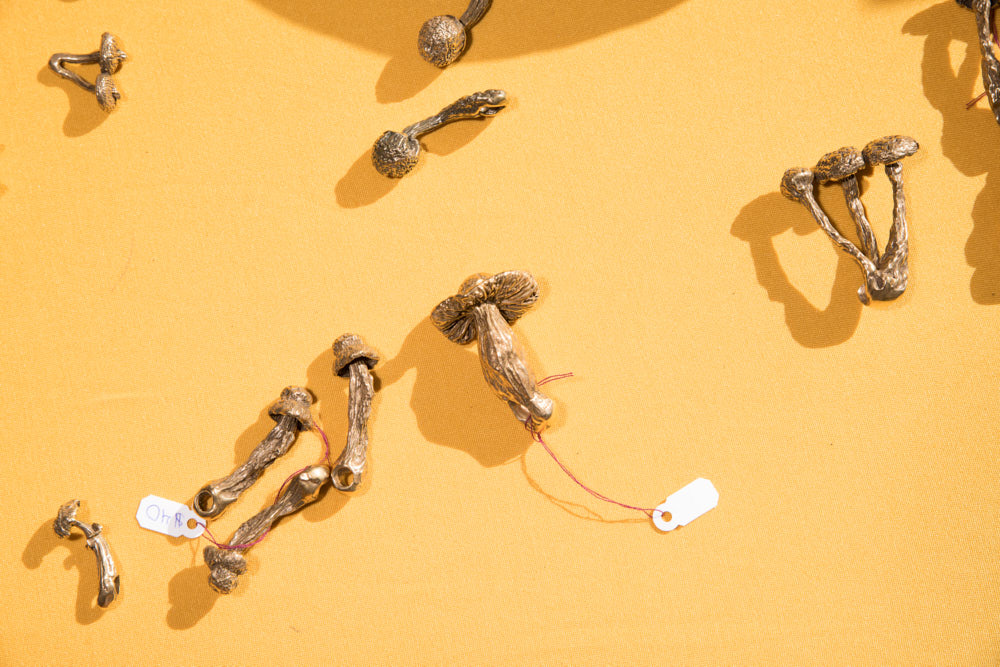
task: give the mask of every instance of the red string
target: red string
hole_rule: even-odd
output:
[[[991,8],[991,29],[994,43],[1000,46],[1000,35],[998,35],[998,31],[995,19],[996,15],[996,8]],[[966,104],[966,108],[970,109],[981,99],[987,95],[986,91],[985,91]]]
[[[618,506],[623,508],[642,512],[652,519],[655,508],[648,508],[635,506],[623,503],[604,495],[583,483],[556,455],[544,440],[541,431],[533,428],[530,418],[524,422],[526,428],[531,434],[534,441],[542,445],[545,450],[567,476],[575,483],[595,498]],[[573,376],[572,372],[550,376],[537,383],[539,386],[548,382]]]

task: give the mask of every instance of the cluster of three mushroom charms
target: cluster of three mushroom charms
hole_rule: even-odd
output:
[[[309,466],[294,474],[282,487],[275,502],[243,523],[225,545],[206,546],[203,557],[210,570],[209,583],[216,592],[228,593],[236,588],[239,576],[246,571],[245,552],[262,540],[278,520],[317,500],[327,483],[343,493],[357,490],[366,468],[368,440],[367,422],[370,415],[374,386],[370,370],[379,360],[379,355],[358,336],[346,333],[334,342],[335,374],[350,379],[347,444],[337,460]],[[196,496],[193,509],[204,517],[215,517],[261,476],[266,468],[289,449],[298,431],[312,428],[311,397],[306,389],[289,386],[268,412],[278,423],[251,454],[247,462],[227,477],[207,485]]]
[[[841,148],[822,157],[814,168],[794,168],[786,171],[781,183],[781,191],[783,195],[806,206],[819,225],[839,247],[849,254],[860,265],[866,282],[857,290],[861,303],[868,304],[873,300],[886,301],[896,299],[905,291],[908,280],[908,235],[905,198],[903,187],[901,160],[915,153],[919,147],[915,139],[898,135],[885,137],[871,142],[861,151],[851,147]],[[892,186],[893,198],[893,222],[886,248],[881,253],[861,200],[857,174],[866,168],[883,165]],[[814,179],[822,183],[839,182],[843,188],[848,208],[856,227],[860,248],[848,240],[834,225],[818,203],[814,191]]]

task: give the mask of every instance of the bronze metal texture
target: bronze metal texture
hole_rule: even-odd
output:
[[[970,9],[975,13],[981,56],[982,77],[986,95],[996,120],[1000,124],[1000,63],[994,50],[993,29],[993,12],[1000,4],[1000,0],[956,0],[958,4]]]
[[[102,36],[99,50],[87,54],[74,54],[56,53],[49,59],[49,67],[58,75],[75,83],[90,92],[94,93],[101,108],[108,113],[115,110],[121,97],[113,77],[121,68],[122,64],[127,60],[127,55],[122,49],[120,41],[110,33],[106,32]],[[93,84],[85,80],[77,74],[66,68],[66,64],[99,64],[100,72]]]
[[[79,521],[76,516],[81,504],[79,500],[74,499],[62,505],[53,524],[54,532],[61,538],[68,538],[72,528],[76,527],[84,533],[87,541],[87,547],[94,552],[97,560],[99,589],[97,601],[99,607],[106,608],[112,604],[120,592],[120,578],[108,544],[103,534],[102,526],[97,523],[89,524]]]
[[[373,380],[370,371],[379,361],[379,354],[367,345],[361,337],[354,334],[344,334],[333,343],[333,350],[335,358],[334,371],[336,375],[350,378],[348,415],[349,423],[346,446],[332,467],[332,483],[335,488],[344,492],[354,491],[361,482],[366,465],[368,442],[367,423],[370,415],[374,389]]]
[[[480,21],[492,4],[492,0],[472,0],[463,14],[458,18],[451,15],[445,15],[433,17],[424,23],[418,36],[418,49],[424,60],[440,68],[445,68],[459,58],[465,50],[468,40],[467,31]]]

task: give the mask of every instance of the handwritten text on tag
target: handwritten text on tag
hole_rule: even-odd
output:
[[[149,495],[141,500],[137,512],[136,517],[140,526],[149,530],[170,536],[194,538],[198,537],[204,532],[205,523],[194,511],[185,505],[154,495]],[[193,518],[193,528],[188,525]]]

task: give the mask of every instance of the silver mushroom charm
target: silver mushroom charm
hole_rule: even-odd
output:
[[[424,60],[440,68],[445,68],[459,58],[465,50],[467,42],[467,31],[481,20],[492,4],[492,0],[472,0],[460,19],[450,15],[437,16],[430,19],[423,24],[418,37],[418,45],[419,51]]]
[[[238,577],[246,571],[246,560],[243,555],[246,551],[260,541],[278,519],[291,514],[318,498],[323,486],[330,481],[330,469],[323,465],[314,465],[300,472],[290,481],[274,504],[255,515],[239,527],[231,539],[227,549],[211,546],[206,546],[203,553],[206,564],[210,567],[209,585],[217,592],[227,594],[233,591],[238,583]]]
[[[981,56],[982,77],[986,95],[996,120],[1000,124],[1000,63],[994,50],[992,16],[994,10],[1000,6],[1000,0],[955,0],[958,4],[970,9],[975,13]]]
[[[507,97],[503,90],[487,90],[463,97],[433,116],[409,126],[401,132],[389,131],[383,133],[375,143],[372,150],[372,162],[378,173],[391,178],[400,178],[410,172],[417,164],[421,150],[419,137],[455,120],[492,117],[505,108]]]
[[[900,160],[915,153],[919,147],[916,141],[909,137],[896,135],[882,138],[871,142],[860,152],[850,146],[824,155],[814,169],[794,168],[785,172],[781,184],[781,191],[784,196],[805,205],[820,226],[840,248],[852,256],[864,272],[865,284],[858,289],[859,300],[867,306],[872,300],[885,301],[896,299],[905,291],[908,280],[908,231]],[[876,240],[860,200],[856,174],[864,168],[883,165],[892,185],[894,203],[893,212],[893,223],[884,252],[879,252]],[[844,237],[821,208],[814,194],[813,183],[815,179],[825,182],[841,181],[850,212],[857,228],[861,249]]]
[[[498,396],[506,401],[517,419],[536,432],[552,416],[553,402],[538,390],[523,349],[510,327],[532,306],[539,296],[537,283],[529,273],[522,271],[508,271],[491,276],[480,273],[467,279],[461,286],[458,294],[443,301],[432,311],[431,318],[433,323],[449,340],[464,345],[477,338],[481,366],[487,382]]]
[[[72,528],[76,527],[84,533],[87,541],[87,548],[94,552],[97,560],[99,579],[99,590],[97,602],[100,607],[106,608],[112,604],[120,592],[120,579],[108,544],[103,534],[101,525],[97,523],[89,524],[79,521],[76,516],[81,504],[79,500],[71,500],[61,506],[53,525],[54,531],[60,538],[68,538]]]
[[[344,492],[354,491],[361,483],[366,464],[368,441],[367,421],[370,416],[374,387],[370,371],[379,361],[378,353],[366,345],[362,338],[354,334],[344,334],[333,343],[335,360],[333,369],[336,375],[350,378],[348,411],[349,425],[346,446],[334,464],[331,477],[333,486],[338,490]]]
[[[113,77],[120,70],[122,65],[127,59],[127,54],[123,51],[119,41],[112,33],[105,32],[102,36],[99,50],[83,55],[59,53],[52,56],[49,61],[49,67],[58,75],[75,83],[85,89],[95,94],[101,109],[108,113],[115,110],[121,97]],[[101,69],[93,85],[65,67],[66,64],[98,64]]]
[[[217,517],[245,491],[253,485],[270,465],[289,450],[300,430],[309,430],[312,426],[311,406],[312,400],[308,390],[300,387],[285,387],[279,398],[269,409],[269,415],[277,423],[251,453],[247,461],[228,476],[205,485],[197,494],[193,503],[193,509],[201,516],[207,518]]]

